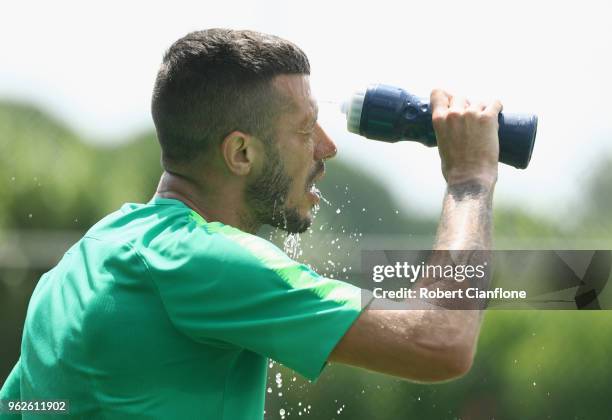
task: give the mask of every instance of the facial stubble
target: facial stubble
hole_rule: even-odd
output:
[[[313,222],[310,216],[301,216],[297,207],[287,207],[288,197],[293,181],[286,172],[285,168],[275,144],[266,143],[266,150],[269,164],[265,165],[262,172],[246,189],[246,198],[253,222],[260,225],[265,224],[287,231],[289,233],[301,233],[307,230]],[[315,177],[311,175],[308,182]]]

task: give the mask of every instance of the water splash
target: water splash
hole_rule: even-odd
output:
[[[299,232],[294,234],[288,234],[283,243],[283,248],[285,252],[290,258],[295,259],[301,256],[303,252],[300,245],[301,239]]]
[[[277,204],[277,200],[274,201],[272,216],[272,220],[274,221],[276,216],[276,210]]]
[[[275,206],[279,228],[270,234],[270,238],[292,259],[299,257],[300,262],[306,264],[319,274],[327,277],[351,282],[354,277],[353,265],[357,268],[355,259],[362,247],[367,234],[362,232],[363,226],[348,225],[345,220],[353,215],[371,224],[380,224],[384,222],[382,212],[372,203],[368,203],[353,195],[350,188],[341,183],[336,186],[334,205],[323,197],[321,191],[313,185],[311,191],[319,197],[320,202],[313,206],[311,212],[313,218],[318,217],[318,222],[301,235],[291,235],[282,230],[283,214],[279,205]],[[285,419],[319,418],[316,406],[313,412],[309,403],[309,381],[302,380],[283,370],[282,366],[271,361],[266,394],[267,399],[273,399],[277,404],[273,413],[267,413],[270,419],[279,418],[279,409],[283,406]],[[350,416],[347,405],[340,400],[335,402],[330,409],[337,420]],[[401,209],[392,208],[384,216],[387,221],[395,219],[402,213]],[[361,398],[371,392],[371,388],[356,391]],[[380,384],[375,387],[380,390]],[[538,383],[536,389],[542,385]],[[533,382],[535,378],[526,383]]]
[[[345,404],[341,404],[343,405],[337,409],[337,414],[340,415],[344,409],[345,408]]]
[[[330,206],[331,206],[331,202],[325,198],[320,190],[313,184],[311,188],[311,192],[315,194],[318,198],[326,204]]]

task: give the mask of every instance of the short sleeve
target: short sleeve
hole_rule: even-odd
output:
[[[293,260],[270,242],[225,225],[209,223],[173,247],[173,258],[167,258],[157,253],[149,253],[145,258],[155,284],[171,320],[178,329],[196,341],[207,343],[216,340],[249,350],[278,361],[309,379],[314,380],[319,376],[332,350],[359,315],[366,302],[362,302],[362,290],[350,284],[321,276],[308,267]]]

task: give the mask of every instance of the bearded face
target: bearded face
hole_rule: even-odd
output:
[[[305,181],[300,183],[297,179],[291,177],[287,172],[279,154],[278,148],[274,142],[265,142],[268,162],[264,167],[262,173],[246,187],[246,196],[248,205],[255,219],[258,224],[266,224],[286,231],[290,233],[301,233],[307,230],[312,224],[312,218],[311,207],[303,212],[298,203],[294,203],[290,196],[291,192],[296,190],[304,195],[311,194],[314,186],[313,181],[324,169],[323,161],[319,161],[315,166]]]

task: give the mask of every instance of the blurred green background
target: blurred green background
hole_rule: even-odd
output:
[[[311,384],[274,362],[270,370],[266,419],[306,417],[318,419],[422,419],[611,419],[612,355],[611,312],[547,311],[491,311],[486,316],[473,370],[462,379],[445,384],[421,385],[338,365],[329,366],[316,384]],[[22,327],[29,297],[40,275],[54,265],[69,246],[93,223],[125,202],[144,202],[152,196],[160,173],[159,152],[154,133],[147,132],[112,147],[95,146],[84,141],[69,128],[38,109],[23,103],[1,102],[0,107],[0,281],[0,384],[18,357]],[[420,215],[396,204],[384,185],[340,157],[329,162],[327,178],[319,185],[329,204],[323,204],[312,230],[300,236],[296,258],[310,264],[322,274],[350,281],[359,275],[360,249],[426,249],[431,246],[438,215]],[[611,249],[612,174],[608,171],[612,157],[601,156],[589,176],[583,180],[583,196],[575,198],[575,217],[562,225],[524,212],[519,204],[495,208],[496,246],[501,249]],[[283,246],[285,234],[265,229],[259,234]]]

